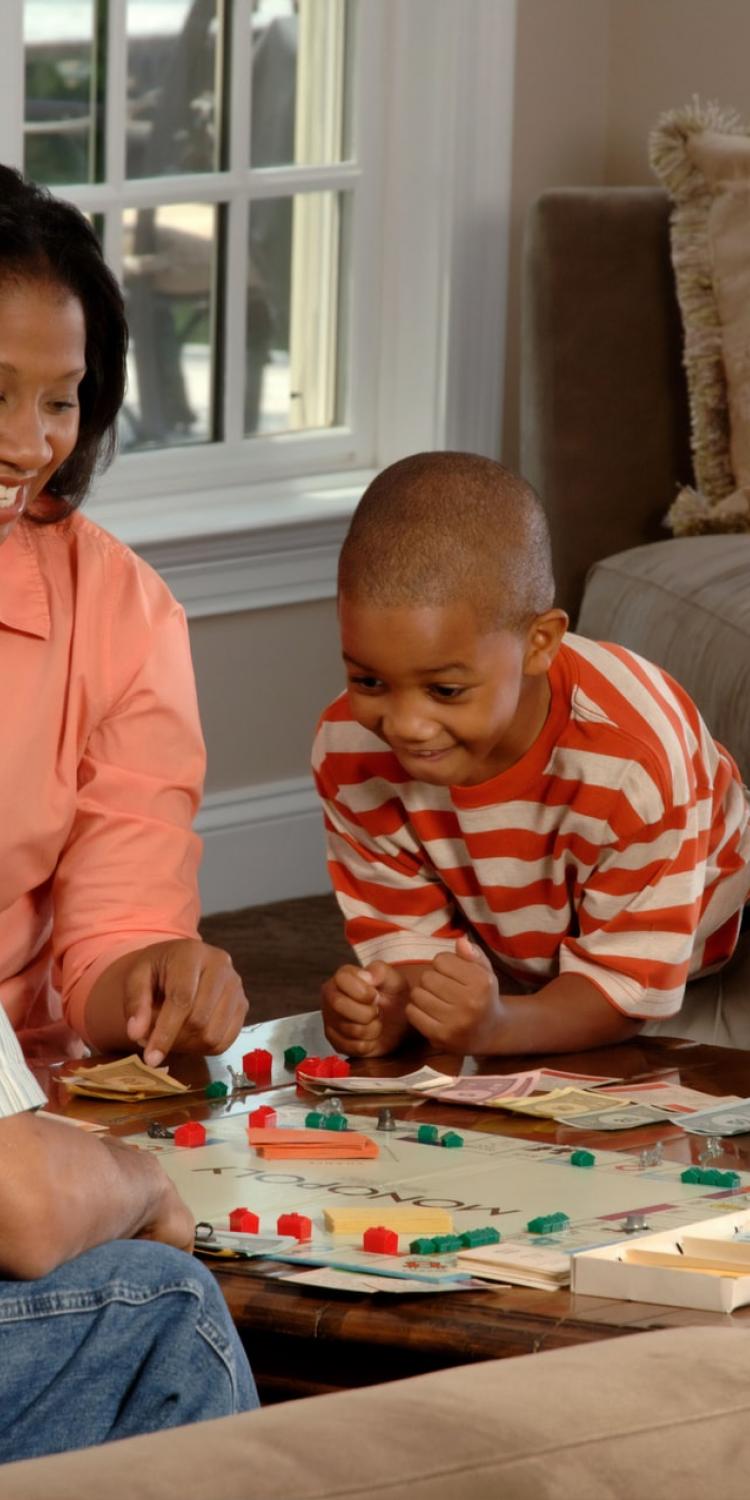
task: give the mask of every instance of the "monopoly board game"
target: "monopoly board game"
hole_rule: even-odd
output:
[[[390,1208],[407,1206],[448,1209],[453,1215],[456,1234],[490,1225],[499,1230],[504,1240],[558,1245],[568,1251],[604,1245],[623,1235],[626,1215],[643,1213],[649,1228],[667,1230],[722,1212],[750,1208],[750,1174],[743,1174],[734,1191],[681,1183],[682,1164],[666,1161],[644,1168],[632,1154],[596,1150],[593,1167],[571,1165],[572,1146],[527,1141],[462,1130],[463,1146],[455,1151],[417,1141],[417,1125],[403,1121],[394,1132],[378,1132],[374,1118],[348,1114],[349,1128],[370,1136],[380,1148],[377,1161],[262,1161],[247,1143],[247,1116],[236,1115],[207,1122],[207,1144],[190,1150],[141,1135],[132,1138],[142,1147],[156,1152],[197,1219],[226,1231],[229,1211],[242,1205],[260,1216],[260,1235],[275,1236],[280,1213],[302,1213],[312,1219],[312,1245],[300,1246],[299,1258],[313,1250],[341,1264],[342,1252],[361,1245],[361,1236],[330,1236],[324,1227],[323,1210],[350,1205]],[[530,1235],[525,1227],[532,1218],[559,1212],[566,1214],[571,1222],[555,1237]],[[293,1106],[278,1109],[278,1129],[303,1127],[306,1110]],[[389,1274],[399,1274],[394,1257],[366,1257],[370,1267],[390,1261]],[[398,1249],[408,1254],[410,1236],[403,1236]]]

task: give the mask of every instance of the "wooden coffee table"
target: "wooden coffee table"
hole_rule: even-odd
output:
[[[284,1268],[271,1261],[226,1262],[215,1272],[250,1357],[263,1401],[269,1402],[375,1383],[462,1363],[528,1353],[655,1328],[726,1321],[726,1315],[655,1305],[512,1288],[410,1297],[334,1293],[288,1285],[278,1278]],[[750,1053],[709,1047],[681,1041],[637,1039],[608,1049],[533,1059],[533,1063],[629,1079],[668,1074],[673,1081],[714,1094],[750,1095]],[[659,1138],[667,1158],[687,1164],[697,1160],[702,1140],[668,1124],[637,1131],[584,1136],[568,1127],[494,1111],[435,1104],[433,1100],[392,1103],[395,1116],[540,1141],[591,1145],[595,1149],[637,1151]],[[39,1076],[50,1097],[50,1109],[108,1120],[114,1133],[126,1135],[142,1128],[144,1115],[174,1124],[186,1118],[209,1118],[212,1106],[198,1094],[176,1106],[172,1101],[130,1106],[71,1100],[59,1082],[59,1068],[39,1069]],[[196,1085],[223,1074],[226,1061],[239,1068],[242,1053],[252,1047],[266,1047],[280,1060],[284,1048],[298,1040],[312,1054],[330,1050],[321,1038],[319,1018],[313,1014],[252,1029],[220,1060],[181,1059],[174,1071]],[[431,1054],[430,1064],[446,1072],[499,1072],[532,1065],[530,1059],[462,1059]],[[408,1072],[428,1057],[423,1051],[358,1065],[356,1071],[375,1074]],[[727,1138],[719,1167],[750,1171],[750,1137]],[[251,1095],[253,1103],[298,1099],[278,1069],[286,1095],[275,1090]],[[356,1113],[375,1113],[377,1103],[357,1100]],[[750,1318],[750,1307],[731,1315],[739,1325]]]

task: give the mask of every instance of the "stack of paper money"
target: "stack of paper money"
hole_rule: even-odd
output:
[[[135,1054],[112,1062],[79,1069],[62,1077],[62,1081],[72,1094],[107,1099],[143,1099],[184,1093],[188,1086],[171,1077],[166,1066],[155,1068],[147,1066],[139,1055]]]

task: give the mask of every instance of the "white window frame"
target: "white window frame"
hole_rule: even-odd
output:
[[[179,180],[179,202],[217,201],[247,177],[266,193],[344,188],[360,196],[353,223],[350,338],[361,356],[351,361],[346,420],[337,428],[123,455],[99,482],[88,506],[89,515],[137,549],[163,574],[192,617],[333,596],[337,554],[351,511],[373,473],[398,456],[422,449],[451,446],[496,455],[499,449],[505,336],[516,0],[359,0],[354,88],[356,162],[327,167],[242,170],[230,156],[229,171],[205,181],[200,174]],[[0,70],[0,157],[21,166],[23,151],[23,0],[3,0],[3,55]],[[122,165],[109,160],[108,183],[64,192],[86,210],[96,212],[116,199]],[[137,206],[166,201],[161,179],[129,181],[126,202]],[[124,60],[124,0],[110,0],[110,55]],[[234,65],[249,68],[246,15],[239,4],[234,9]],[[246,227],[237,213],[230,222],[229,254],[236,266],[246,260]],[[232,139],[247,139],[248,88],[240,81]],[[244,355],[241,337],[235,337],[228,358],[239,368]],[[116,266],[120,248],[111,232],[106,249]],[[244,328],[235,306],[229,326]],[[109,109],[125,107],[112,90]]]

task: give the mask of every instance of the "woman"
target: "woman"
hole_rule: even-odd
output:
[[[28,1051],[41,1037],[68,1051],[74,1034],[100,1050],[143,1048],[145,1062],[157,1066],[170,1050],[219,1053],[233,1041],[245,1019],[246,999],[227,955],[198,941],[198,842],[190,827],[200,798],[204,758],[184,616],[160,578],[128,549],[77,512],[97,467],[113,456],[116,417],[124,394],[127,333],[121,296],[89,224],[76,209],[0,167],[0,675],[4,702],[0,791],[0,999]]]

